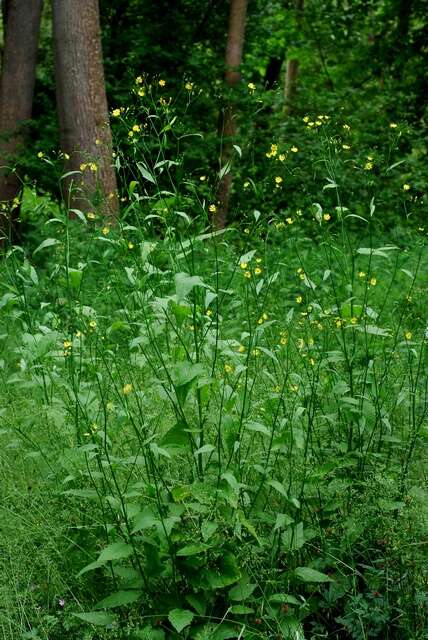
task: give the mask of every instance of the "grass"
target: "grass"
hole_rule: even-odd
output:
[[[123,222],[114,228],[56,211],[46,220],[47,237],[30,253],[14,247],[3,260],[1,311],[1,554],[0,627],[6,639],[123,638],[312,638],[424,638],[426,502],[424,458],[427,401],[424,311],[426,272],[422,232],[416,227],[379,230],[373,199],[366,219],[349,216],[340,200],[328,215],[319,204],[291,213],[268,215],[257,212],[221,233],[210,233],[206,213],[188,215],[189,209],[207,212],[210,201],[193,188],[181,193],[175,182],[166,196],[161,167],[151,176],[159,188],[151,193],[133,181]],[[187,209],[176,213],[178,200]]]

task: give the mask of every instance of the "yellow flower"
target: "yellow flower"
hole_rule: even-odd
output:
[[[89,323],[89,327],[93,330],[97,327],[97,323],[96,320],[91,320]]]
[[[286,221],[288,225],[292,225],[294,221],[293,220],[291,217],[287,217],[289,218],[286,218]]]
[[[350,145],[346,144],[343,144],[342,147],[344,150],[349,150],[351,148]]]
[[[280,393],[281,388],[280,385],[277,385],[273,387],[272,390],[275,393]]]
[[[110,232],[110,227],[108,226],[104,226],[102,230],[103,235],[107,236]]]
[[[228,374],[234,373],[233,372],[233,367],[229,364],[225,364],[224,367],[225,372]]]
[[[298,152],[298,148],[296,146],[292,146],[290,150],[292,151],[290,152],[296,153]]]
[[[250,182],[249,181],[245,181],[243,184],[244,189],[246,189],[250,186]]]
[[[341,319],[337,319],[336,322],[336,327],[339,328],[342,326],[342,322]]]
[[[260,275],[262,273],[262,269],[260,267],[256,267],[254,270],[255,275]]]
[[[268,315],[265,311],[262,315],[263,320],[267,320],[268,319]]]
[[[65,340],[63,343],[63,345],[64,349],[68,349],[72,347],[72,342],[68,340]]]
[[[331,219],[331,215],[327,213],[326,212],[323,216],[323,218],[325,221],[329,221]]]
[[[132,250],[134,248],[134,244],[132,242],[128,242],[128,246],[127,244],[129,250]]]
[[[112,116],[115,117],[119,117],[121,114],[121,110],[118,108],[117,108],[112,111]]]
[[[142,76],[137,76],[135,80],[135,83],[138,85],[143,83],[143,80]]]
[[[297,384],[292,384],[291,386],[290,384],[289,390],[293,392],[297,392],[299,388]]]
[[[284,346],[287,345],[288,341],[287,337],[286,336],[282,336],[280,339],[280,344]]]
[[[95,219],[96,217],[95,213],[93,212],[88,212],[87,214],[87,218],[91,220]]]
[[[217,209],[217,208],[215,204],[211,204],[210,206],[209,204],[209,212],[213,214],[216,213]]]
[[[257,264],[260,264],[262,262],[262,258],[258,257],[257,257],[255,261],[256,261]]]
[[[373,163],[371,162],[367,162],[364,167],[364,169],[368,171],[372,170],[373,166]]]
[[[316,126],[320,126],[324,123],[320,120],[316,120],[315,123]]]
[[[299,296],[296,296],[296,302],[297,304],[301,304],[303,300],[303,297],[301,295],[297,295]]]
[[[376,277],[371,277],[373,278],[370,278],[369,282],[371,286],[376,286],[377,282],[377,281]]]
[[[103,143],[102,142],[100,139],[96,139],[95,142],[96,145],[99,146]]]
[[[166,85],[166,81],[164,79],[160,79],[158,84],[159,84],[160,87],[164,87]]]
[[[132,128],[133,131],[136,132],[140,132],[141,128],[141,126],[137,124],[135,124]]]
[[[347,131],[351,130],[350,129],[350,126],[347,124],[343,124],[342,128]]]
[[[64,152],[63,155],[63,156],[65,160],[69,160],[70,159],[70,155],[68,153]]]
[[[393,122],[389,124],[389,127],[393,129],[397,128],[398,125],[395,123]]]
[[[276,176],[275,178],[275,182],[278,186],[283,182],[283,178],[280,176]]]
[[[189,82],[186,82],[185,87],[186,90],[189,91],[189,92],[193,90],[193,83]]]
[[[131,139],[134,135],[134,131],[132,130],[131,130],[129,132],[128,130],[128,135]]]
[[[412,187],[408,184],[404,184],[403,187],[402,187],[404,191],[409,191],[411,188]]]
[[[240,265],[241,269],[245,269],[243,270],[247,269],[248,265],[248,263],[247,262],[244,262],[240,263]]]
[[[212,317],[212,310],[210,309],[209,308],[206,312],[206,314],[208,317]]]
[[[278,157],[279,161],[284,162],[286,159],[286,155],[284,154],[280,154]]]
[[[251,277],[251,272],[247,270],[244,273],[245,278],[250,279]]]
[[[239,345],[238,350],[239,353],[245,353],[246,350],[244,346],[243,345]]]
[[[199,180],[203,182],[204,181],[206,181],[207,177],[206,179],[206,175],[201,175],[199,178]]]
[[[278,145],[273,143],[272,142],[270,149],[270,151],[265,154],[268,158],[276,156],[278,151]]]
[[[80,168],[81,171],[85,171],[88,165],[85,163],[81,163],[79,168]]]
[[[260,355],[260,350],[258,349],[254,349],[251,351],[251,355],[257,357]]]
[[[253,83],[251,82],[247,84],[248,89],[251,94],[256,90],[256,85]]]
[[[353,323],[354,325],[358,323],[358,318],[356,317],[352,317],[350,321],[352,325]]]
[[[145,95],[145,90],[142,88],[140,88],[137,93],[139,97],[144,97]]]
[[[88,164],[90,165],[88,165],[91,171],[96,172],[98,168],[96,163],[92,162],[90,163]]]
[[[359,279],[360,278],[364,278],[366,276],[366,272],[362,271],[361,270],[358,274]]]
[[[303,116],[303,121],[304,123],[308,123],[310,119],[309,116],[305,116],[304,118]]]
[[[39,158],[43,158],[44,157],[44,153],[41,151],[40,150],[37,154],[38,159]]]
[[[122,390],[122,392],[125,396],[130,394],[133,390],[133,385],[130,383],[126,383],[128,384],[125,384]]]
[[[411,340],[412,336],[412,332],[408,330],[407,329],[404,333],[404,336],[406,340]]]

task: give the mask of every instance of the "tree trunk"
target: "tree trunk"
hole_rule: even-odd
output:
[[[297,86],[297,82],[299,70],[299,60],[295,58],[287,59],[286,69],[286,73],[284,91],[284,111],[288,116],[293,110]],[[297,16],[296,23],[296,28],[300,31],[302,13],[304,6],[304,0],[295,0],[295,8]]]
[[[5,206],[0,213],[0,242],[7,236],[10,240],[13,222],[18,217],[19,205],[14,202],[21,190],[21,183],[16,173],[8,167],[15,165],[23,140],[23,124],[31,118],[36,68],[36,58],[42,6],[42,0],[7,0],[2,6],[5,23],[5,35],[0,86],[0,200]]]
[[[229,21],[225,59],[225,81],[229,88],[233,89],[241,80],[240,68],[242,61],[247,8],[247,0],[230,0],[230,8]],[[233,139],[236,134],[236,126],[234,109],[230,100],[225,107],[221,120],[219,131],[221,142],[220,166],[221,170],[231,163],[233,150]],[[230,166],[220,180],[217,192],[218,207],[214,223],[217,228],[224,228],[227,220],[231,188],[233,179]]]
[[[54,59],[58,116],[59,120],[61,148],[66,158],[66,172],[73,171],[81,172],[68,177],[64,182],[64,197],[69,207],[85,211],[96,208],[104,214],[114,218],[118,212],[118,205],[116,175],[112,163],[112,143],[105,86],[100,27],[99,4],[97,0],[53,0]]]

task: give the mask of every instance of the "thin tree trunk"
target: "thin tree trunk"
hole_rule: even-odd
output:
[[[0,243],[7,236],[10,240],[12,223],[18,218],[19,206],[15,201],[21,190],[21,183],[16,173],[10,169],[15,165],[23,140],[23,124],[31,118],[36,69],[37,48],[42,6],[42,0],[7,0],[3,5],[5,25],[5,35],[0,86],[0,200],[7,207],[0,212]]]
[[[293,111],[297,86],[297,82],[299,71],[299,60],[295,58],[287,59],[286,69],[286,73],[284,89],[284,112],[288,115]],[[295,8],[297,15],[296,25],[298,30],[300,30],[301,18],[304,6],[304,0],[295,0]]]
[[[219,181],[217,193],[218,208],[214,222],[217,228],[222,228],[226,225],[229,207],[230,194],[233,178],[230,165],[233,151],[233,139],[236,134],[236,125],[234,109],[230,100],[223,111],[219,132],[221,143],[220,168],[229,167]],[[227,41],[225,57],[225,81],[229,88],[233,89],[241,80],[240,66],[242,62],[247,8],[247,0],[231,0]]]
[[[68,177],[64,182],[66,201],[70,207],[86,211],[95,207],[104,214],[113,217],[118,213],[117,185],[115,172],[112,163],[112,143],[105,86],[101,41],[99,7],[98,0],[53,0],[53,22],[55,77],[61,148],[65,155],[67,172],[74,171],[81,172]]]

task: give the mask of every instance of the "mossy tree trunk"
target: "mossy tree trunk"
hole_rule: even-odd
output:
[[[0,200],[2,208],[0,212],[0,243],[12,238],[14,225],[19,215],[19,194],[21,190],[21,182],[15,169],[19,159],[19,154],[25,139],[25,123],[31,118],[36,70],[36,61],[42,6],[42,0],[8,0],[2,4],[5,33],[0,82]]]
[[[284,90],[284,110],[287,115],[293,112],[297,87],[297,83],[299,72],[299,60],[296,58],[291,58],[287,60]],[[300,30],[304,5],[304,0],[295,0],[296,20],[296,26],[297,30]]]
[[[85,212],[94,208],[113,219],[118,214],[117,182],[112,159],[112,142],[105,86],[98,0],[53,0],[54,59],[58,116],[59,120],[61,149],[65,155],[65,172],[78,172],[64,180],[64,196],[70,209],[75,208]]]
[[[220,163],[220,179],[217,191],[217,198],[218,206],[214,221],[217,228],[223,228],[227,222],[230,196],[233,178],[232,167],[233,141],[236,135],[236,122],[235,111],[231,100],[228,100],[220,119],[219,135],[221,144]],[[247,0],[231,0],[225,60],[225,71],[224,78],[226,84],[232,91],[241,80],[240,67],[242,63],[247,9]]]

